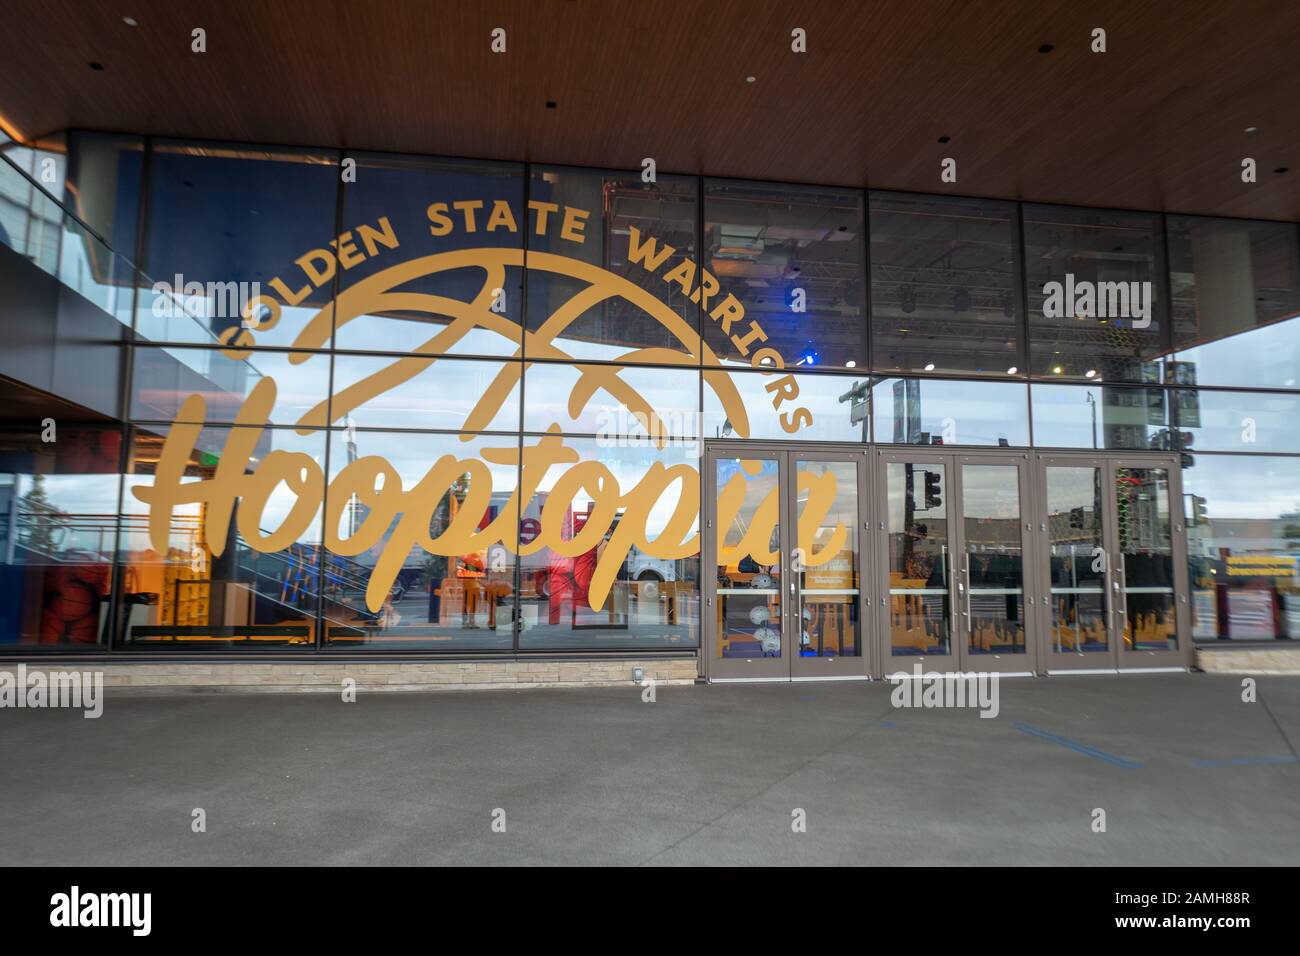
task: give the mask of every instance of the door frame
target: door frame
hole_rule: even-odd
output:
[[[805,443],[778,441],[705,440],[701,457],[701,625],[700,672],[709,682],[781,682],[827,680],[868,680],[875,671],[874,643],[870,617],[870,571],[875,540],[871,530],[871,479],[868,446],[831,443]],[[775,460],[778,466],[780,579],[782,654],[781,658],[737,658],[724,660],[716,656],[717,634],[717,460],[742,457]],[[857,562],[858,584],[857,607],[859,656],[815,660],[797,656],[796,628],[801,624],[801,604],[791,558],[797,542],[797,478],[794,463],[799,460],[855,462],[857,469],[858,535]]]
[[[938,449],[934,446],[880,446],[873,457],[876,486],[875,504],[876,538],[873,550],[877,563],[875,588],[881,596],[875,607],[876,652],[881,676],[914,676],[914,665],[920,662],[922,673],[958,673],[991,672],[1031,676],[1038,671],[1033,608],[1031,604],[1034,538],[1030,516],[1036,511],[1029,451],[1010,449]],[[949,653],[895,657],[892,653],[891,616],[893,612],[890,589],[887,529],[888,501],[887,467],[890,463],[943,465],[946,472],[944,510],[948,533],[948,601]],[[968,609],[970,581],[963,510],[957,507],[964,499],[963,469],[967,464],[1012,467],[1018,471],[1022,562],[1022,609],[1026,648],[1023,654],[972,655],[967,648],[971,632]]]
[[[1184,507],[1181,491],[1181,468],[1178,456],[1160,452],[1083,450],[1031,453],[1031,479],[1036,499],[1033,521],[1039,528],[1034,533],[1034,587],[1040,599],[1037,612],[1040,672],[1046,674],[1079,674],[1185,670],[1191,666],[1194,651],[1191,639],[1188,572]],[[1105,555],[1103,597],[1108,646],[1103,661],[1083,655],[1056,654],[1051,647],[1052,612],[1047,519],[1047,493],[1046,476],[1048,467],[1098,467],[1103,487],[1102,504],[1102,545]],[[1116,606],[1116,594],[1123,591],[1123,567],[1118,538],[1118,510],[1114,491],[1117,468],[1165,468],[1169,483],[1170,543],[1174,581],[1174,621],[1178,644],[1176,650],[1128,651],[1123,642],[1123,625],[1119,615],[1126,612],[1126,604]]]

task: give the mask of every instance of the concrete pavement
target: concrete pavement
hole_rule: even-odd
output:
[[[85,721],[77,711],[0,709],[0,863],[7,864],[981,864],[1296,864],[1300,859],[1300,677],[1260,678],[1258,703],[1241,702],[1241,678],[1207,675],[1004,679],[999,717],[981,720],[975,710],[897,710],[888,684],[725,685],[659,688],[653,704],[632,688],[483,692],[362,693],[354,704],[333,695],[108,695],[101,719]],[[206,834],[190,830],[195,807],[206,812]],[[1106,833],[1091,829],[1095,808],[1106,810]],[[795,809],[806,812],[806,833],[791,832]],[[495,810],[505,811],[505,833],[492,831]]]

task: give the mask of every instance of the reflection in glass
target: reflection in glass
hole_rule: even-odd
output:
[[[816,374],[795,370],[791,378],[784,374],[727,370],[727,381],[735,389],[746,412],[747,428],[743,434],[730,417],[718,392],[706,373],[704,386],[703,435],[710,439],[766,439],[812,441],[866,442],[868,423],[865,410],[867,391],[866,381],[841,375]],[[840,401],[840,396],[856,388],[862,405],[860,421],[853,421],[853,404]],[[787,401],[781,397],[791,384],[798,389],[797,397]],[[806,409],[807,415],[800,414],[797,409]]]
[[[1116,475],[1117,533],[1122,564],[1121,571],[1125,647],[1131,650],[1175,650],[1177,646],[1168,472],[1162,468],[1117,468]]]
[[[332,416],[336,425],[350,424],[363,428],[385,428],[492,431],[518,431],[520,419],[519,362],[407,358],[402,360],[414,374],[359,404],[352,396],[378,376],[387,376],[397,359],[393,357],[336,353],[334,358]]]
[[[629,366],[528,363],[525,374],[524,431],[543,432],[557,425],[563,432],[638,437],[647,442],[660,436],[675,440],[698,439],[700,372],[696,369],[670,369]],[[575,408],[574,395],[582,399]]]
[[[542,442],[560,448],[558,437],[524,439],[525,481],[536,485],[524,503],[520,531],[520,646],[524,648],[660,648],[698,645],[699,611],[699,470],[693,450],[671,442],[661,449],[640,441],[564,437],[558,462],[539,475],[526,464]],[[572,463],[562,449],[577,453]]]
[[[951,558],[946,503],[946,465],[933,463],[915,464],[894,462],[887,466],[887,543],[890,604],[889,615],[891,652],[894,656],[951,654],[951,620],[949,576]]]
[[[862,656],[858,616],[858,507],[857,464],[852,461],[799,460],[795,462],[798,540],[792,566],[798,576],[800,603],[797,653],[802,657],[827,657]]]
[[[717,658],[782,657],[782,608],[780,538],[780,468],[776,459],[716,459],[717,519]]]
[[[1151,450],[1171,448],[1170,418],[1164,389],[1156,387],[1089,386],[1045,383],[1032,383],[1030,389],[1034,430],[1034,444],[1038,447]]]
[[[211,427],[202,429],[183,469],[186,479],[212,481],[224,459],[238,459],[233,447],[243,444],[247,470],[268,467],[280,477],[260,506],[240,500],[223,528],[210,523],[221,511],[219,504],[182,503],[171,509],[164,541],[150,534],[149,505],[133,492],[153,488],[168,429],[135,428],[123,502],[123,528],[119,557],[124,577],[123,642],[138,646],[161,644],[169,650],[206,644],[238,646],[312,646],[315,640],[321,557],[320,519],[325,441],[323,435],[299,436],[293,430]],[[289,543],[268,551],[257,550],[252,544],[273,534],[284,534]]]
[[[557,330],[551,327],[563,307],[590,287],[590,281],[575,272],[531,268],[527,287],[529,332],[545,343],[576,359],[594,359],[660,363],[676,360],[693,367],[699,364],[697,302],[692,297],[701,284],[697,276],[682,282],[664,280],[686,260],[697,261],[697,186],[694,178],[659,175],[655,183],[644,183],[639,174],[554,167],[532,167],[529,202],[540,205],[550,224],[543,233],[529,235],[529,255],[546,254],[579,260],[628,282],[630,287],[594,299]],[[634,290],[647,294],[657,307],[633,301]]]
[[[973,445],[1003,447],[1028,446],[1029,431],[1026,386],[1018,382],[947,381],[935,379],[884,379],[874,381],[872,389],[872,411],[874,422],[874,438],[877,443],[928,445]],[[842,405],[840,415],[847,418],[848,405]]]
[[[141,295],[136,310],[136,332],[154,342],[213,344],[243,324],[242,303],[253,299],[253,286],[286,307],[277,321],[268,317],[253,334],[257,345],[290,346],[309,318],[328,301],[334,290],[325,272],[337,268],[328,243],[336,237],[337,155],[331,152],[212,143],[196,144],[166,140],[153,143],[150,164],[145,272],[180,295],[175,288],[178,276],[189,300],[184,308],[166,308],[155,294]],[[319,284],[294,261],[318,249],[314,265]]]
[[[1183,470],[1189,568],[1192,588],[1193,636],[1195,640],[1253,641],[1300,638],[1300,492],[1297,488],[1300,460],[1295,458],[1198,454],[1195,467]]]
[[[963,525],[966,552],[963,558],[963,571],[967,577],[967,603],[970,653],[1025,653],[1024,581],[1019,478],[1019,469],[1013,465],[966,465],[962,466]]]
[[[172,422],[177,420],[223,422],[234,422],[250,392],[267,378],[274,380],[275,396],[267,423],[279,425],[294,425],[305,412],[327,398],[329,378],[329,356],[315,353],[303,364],[291,365],[287,351],[258,350],[239,360],[220,349],[137,346],[132,353],[133,362],[131,416],[137,420]],[[203,398],[203,411],[188,417],[180,414],[185,402],[194,394]]]
[[[1047,466],[1046,471],[1046,499],[1052,620],[1052,648],[1057,653],[1079,653],[1106,651],[1109,647],[1106,617],[1106,585],[1101,468],[1089,466]]]
[[[106,643],[109,615],[111,570],[115,552],[119,461],[122,437],[120,430],[59,422],[56,442],[43,442],[41,427],[0,429],[0,649],[17,645],[97,646]]]
[[[342,297],[335,333],[338,349],[470,355],[516,355],[521,347],[523,304],[523,244],[529,221],[525,214],[523,166],[519,165],[401,155],[348,153],[357,160],[357,179],[343,190],[342,222],[359,252],[338,275],[340,292],[368,296],[393,294],[372,309],[352,305],[350,297]],[[373,239],[368,249],[363,239],[362,228],[379,229],[385,221],[400,245],[393,249]],[[476,301],[470,322],[455,324],[453,313]],[[392,267],[411,262],[417,266],[385,279],[375,278]]]
[[[1295,427],[1300,418],[1300,395],[1277,392],[1222,392],[1203,389],[1179,389],[1171,392],[1179,430],[1185,432],[1184,445],[1188,450],[1300,453],[1300,430]]]
[[[1015,285],[1016,264],[1015,205],[1010,202],[872,192],[870,196],[871,238],[873,365],[879,370],[1006,374],[1020,364],[1020,304]]]
[[[1157,301],[1158,278],[1159,216],[1152,214],[1045,206],[1027,204],[1023,207],[1027,297],[1030,327],[1031,373],[1038,376],[1139,383],[1159,380],[1155,362],[1164,350],[1163,339],[1165,303]]]
[[[513,647],[516,536],[519,526],[516,466],[489,464],[485,458],[517,454],[516,441],[508,436],[470,438],[347,430],[331,433],[331,483],[327,522],[327,555],[323,586],[326,642],[333,646],[507,650]],[[431,548],[398,534],[404,515],[417,504],[428,510],[419,514]],[[457,553],[443,554],[444,542],[453,536],[466,543]],[[397,498],[394,514],[394,496],[422,487],[419,498]],[[477,543],[470,536],[488,530]]]
[[[1199,384],[1251,387],[1294,387],[1300,378],[1300,337],[1295,330],[1300,309],[1300,234],[1295,223],[1271,222],[1170,215],[1167,219],[1170,276],[1177,359],[1194,364]]]
[[[787,366],[851,367],[865,363],[864,257],[862,196],[858,191],[705,179],[705,267],[722,287],[702,321],[705,340],[726,363],[749,365],[757,347],[775,348]],[[723,327],[722,313],[712,316],[730,293],[743,306],[744,316],[728,330]],[[744,344],[756,321],[766,339],[754,335]]]

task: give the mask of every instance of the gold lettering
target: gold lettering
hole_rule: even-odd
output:
[[[431,223],[430,232],[434,237],[442,237],[451,233],[454,225],[447,212],[449,206],[445,203],[433,203],[427,207],[426,215]]]
[[[483,208],[484,203],[480,200],[466,200],[452,203],[453,208],[462,211],[464,219],[466,233],[473,233],[477,231],[475,210]]]
[[[547,220],[550,213],[558,211],[559,207],[558,204],[544,202],[536,200],[530,200],[528,204],[530,209],[536,211],[536,224],[535,231],[537,235],[544,235],[547,227]]]
[[[756,341],[767,341],[767,335],[756,321],[751,321],[749,333],[742,338],[735,335],[731,335],[731,340],[739,352],[742,357],[748,355],[750,346]]]
[[[492,232],[504,226],[508,231],[513,233],[518,231],[517,224],[510,207],[507,201],[498,199],[494,201],[493,208],[486,226],[486,232]]]
[[[379,230],[367,224],[362,224],[357,227],[358,234],[366,250],[366,254],[371,257],[377,255],[378,245],[382,245],[389,249],[396,249],[399,243],[389,219],[386,217],[382,217],[378,220]]]
[[[674,246],[665,245],[658,247],[655,237],[648,237],[642,243],[640,230],[634,226],[629,226],[629,237],[628,258],[629,262],[639,264],[648,271],[653,273],[676,251]]]
[[[566,206],[560,234],[563,239],[580,243],[585,241],[585,221],[590,213],[586,211]]]

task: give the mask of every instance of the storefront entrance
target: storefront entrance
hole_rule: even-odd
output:
[[[881,449],[726,442],[708,446],[704,464],[703,668],[710,680],[857,679],[923,672],[997,671],[1007,675],[1182,668],[1189,662],[1186,555],[1177,459],[1167,456],[1039,455],[1027,452],[962,453],[927,448]]]
[[[867,531],[865,502],[869,499],[867,457],[864,451],[836,451],[729,443],[709,448],[705,455],[704,615],[706,669],[711,680],[866,679],[870,667],[864,632],[862,582],[867,579],[862,543]]]

